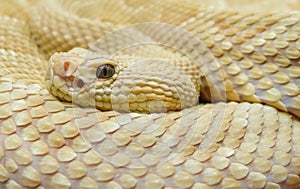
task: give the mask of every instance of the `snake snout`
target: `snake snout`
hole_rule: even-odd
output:
[[[84,83],[83,81],[76,79],[76,74],[77,70],[82,58],[77,55],[76,53],[72,53],[68,52],[66,53],[62,52],[60,53],[56,53],[52,55],[49,61],[50,66],[46,74],[47,86],[48,91],[55,96],[62,100],[65,100],[70,101],[68,97],[69,97],[73,96],[71,95],[73,88],[73,86],[75,81],[75,79],[78,84],[78,87],[83,87]]]
[[[78,65],[78,62],[69,56],[69,54],[65,53],[55,53],[50,59],[50,63],[52,66],[53,71],[55,75],[59,75],[61,77],[69,77],[73,76],[73,75],[77,69]],[[68,56],[66,56],[67,54]]]

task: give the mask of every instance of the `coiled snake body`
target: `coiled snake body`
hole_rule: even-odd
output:
[[[192,1],[125,1],[65,1],[45,2],[30,1],[23,4],[15,4],[16,10],[11,12],[1,11],[10,17],[1,17],[0,33],[0,182],[1,188],[197,188],[300,188],[300,90],[300,69],[299,65],[300,49],[300,16],[299,12],[287,13],[250,13],[234,11],[221,11],[201,9],[199,3]],[[203,101],[213,101],[197,105],[198,97]],[[91,50],[86,50],[89,44],[93,44]],[[49,67],[46,59],[51,55]]]

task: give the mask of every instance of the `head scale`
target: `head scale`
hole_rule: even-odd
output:
[[[177,67],[162,59],[149,59],[126,56],[117,56],[112,58],[104,55],[79,48],[76,48],[66,53],[56,53],[50,59],[50,66],[46,77],[47,89],[55,96],[61,100],[72,102],[81,106],[93,106],[101,110],[107,110],[145,112],[162,112],[176,110],[180,110],[181,108],[193,106],[197,103],[198,95],[190,76],[184,74]]]

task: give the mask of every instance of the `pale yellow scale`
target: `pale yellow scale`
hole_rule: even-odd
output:
[[[80,188],[84,189],[101,188],[257,188],[300,188],[300,125],[299,118],[300,97],[299,92],[300,70],[299,65],[300,49],[299,30],[300,17],[298,12],[273,13],[269,10],[276,5],[286,10],[288,6],[299,7],[299,1],[288,1],[285,5],[280,1],[269,2],[268,7],[262,8],[266,1],[260,1],[257,7],[268,11],[257,13],[242,11],[199,9],[206,3],[193,1],[134,1],[130,0],[116,1],[78,1],[58,0],[54,2],[46,1],[19,1],[1,2],[0,34],[0,188]],[[196,43],[192,46],[184,36],[150,27],[144,30],[145,34],[156,40],[160,39],[176,46],[181,46],[194,58],[200,57],[194,46],[200,51],[204,61],[196,65],[191,64],[190,59],[178,53],[159,47],[132,48],[117,55],[115,61],[129,60],[120,71],[126,70],[126,66],[136,60],[135,53],[139,56],[163,58],[179,68],[183,72],[181,81],[185,81],[185,75],[192,74],[191,80],[186,84],[187,90],[191,83],[202,100],[209,100],[213,94],[217,100],[222,100],[223,93],[230,102],[207,103],[200,105],[191,105],[180,111],[147,114],[139,113],[122,113],[114,111],[101,111],[91,107],[84,108],[68,102],[59,101],[53,94],[66,101],[73,100],[62,92],[54,91],[55,87],[62,89],[65,84],[63,79],[56,78],[52,90],[53,95],[46,90],[47,61],[49,56],[58,51],[67,51],[75,47],[84,47],[106,34],[123,26],[145,21],[158,21],[177,25],[198,36],[204,43]],[[132,88],[135,94],[130,96],[130,103],[146,97],[144,93],[171,97],[172,93],[166,92],[173,83],[146,82],[142,80],[142,86]],[[95,99],[108,101],[109,84],[97,83],[96,87],[108,86],[100,91],[106,97],[100,95]],[[123,45],[119,39],[96,47],[112,48]],[[163,69],[169,73],[172,69],[163,64],[158,68],[151,62],[153,70]],[[126,84],[131,85],[139,80],[130,81],[123,75]],[[128,41],[144,36],[137,35],[129,35]],[[68,69],[72,73],[79,66],[74,64]],[[59,63],[55,73],[63,73]],[[123,59],[123,54],[128,54],[132,58]],[[231,6],[241,6],[242,2],[236,2]],[[120,88],[115,94],[123,95]],[[141,73],[133,72],[137,79]],[[86,100],[85,96],[80,96],[78,100]],[[135,103],[133,107],[146,106]],[[179,81],[173,86],[181,86]],[[186,101],[191,100],[187,94]],[[196,68],[201,70],[195,73]]]

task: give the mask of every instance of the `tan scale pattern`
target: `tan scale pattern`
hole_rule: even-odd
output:
[[[298,115],[297,102],[299,95],[298,83],[296,75],[290,75],[291,69],[297,69],[298,60],[299,56],[296,55],[298,51],[297,44],[298,40],[297,29],[299,22],[299,13],[289,14],[276,13],[272,14],[253,15],[248,13],[245,15],[235,15],[220,21],[212,21],[212,24],[206,27],[198,24],[198,22],[191,21],[191,24],[185,24],[189,30],[203,31],[207,33],[208,27],[213,27],[214,29],[212,34],[217,33],[214,45],[208,47],[212,49],[215,57],[220,57],[220,61],[223,65],[227,76],[230,81],[228,81],[229,89],[226,85],[227,98],[233,100],[243,100],[255,102],[263,102],[271,105],[283,110],[288,110]],[[210,41],[215,35],[205,35],[201,34],[202,40]],[[212,19],[214,15],[206,16],[199,14],[199,19],[205,20]],[[215,48],[223,52],[215,52]],[[256,20],[260,20],[260,22],[253,22]],[[234,34],[239,31],[238,35]]]
[[[27,87],[23,86],[26,93],[25,101],[30,105],[30,99],[39,97],[43,102],[24,111],[14,111],[11,115],[30,112],[34,108],[43,106],[47,113],[41,117],[33,118],[28,126],[18,125],[12,120],[11,131],[1,131],[2,145],[1,176],[6,188],[13,184],[28,187],[36,187],[40,185],[56,187],[72,187],[111,186],[117,186],[126,188],[147,186],[151,188],[167,186],[185,188],[205,185],[210,186],[220,185],[226,187],[230,186],[255,187],[273,185],[279,185],[283,187],[295,187],[299,186],[298,167],[299,155],[297,151],[297,133],[299,122],[287,114],[259,104],[237,103],[206,105],[188,109],[185,116],[188,116],[194,120],[180,125],[190,129],[178,132],[174,135],[180,120],[177,112],[166,114],[156,114],[154,121],[160,123],[160,127],[147,135],[143,133],[133,133],[125,127],[131,124],[134,120],[149,119],[149,115],[145,114],[136,115],[134,114],[104,113],[98,118],[100,112],[93,110],[81,110],[75,107],[61,108],[65,105],[52,100],[45,90],[36,90],[35,94],[30,94]],[[221,132],[208,148],[203,148],[205,137],[211,129],[207,126],[217,124],[219,116],[224,116],[225,120],[218,128]],[[80,121],[88,117],[94,117],[106,122],[114,122],[120,118],[122,125],[118,130],[108,128],[108,124],[91,123]],[[51,117],[55,128],[51,124],[37,123],[41,118],[46,119]],[[112,137],[117,134],[128,142],[122,145]],[[93,140],[93,131],[95,127],[100,134],[97,140]],[[214,106],[218,106],[220,111],[216,111],[212,114],[208,111]],[[209,122],[203,122],[205,115],[215,117]],[[66,118],[58,115],[63,114],[68,115],[72,110],[75,116]],[[12,118],[8,116],[0,122],[9,122]],[[251,122],[249,121],[263,118],[261,122]],[[61,135],[61,140],[59,137],[51,138],[50,135]],[[75,124],[77,128],[66,127],[71,124]],[[33,138],[28,139],[26,133],[30,133]],[[234,141],[242,144],[233,147]],[[15,180],[13,175],[19,175],[20,179]],[[15,89],[6,91],[11,95]],[[186,150],[178,151],[178,147],[182,147]],[[273,124],[267,118],[272,116]],[[195,133],[190,139],[188,133]],[[219,107],[226,106],[225,112]],[[260,130],[255,129],[258,123]],[[15,85],[8,81],[7,85]],[[48,128],[40,131],[40,127]],[[151,126],[145,124],[146,128]],[[81,137],[88,140],[83,141]],[[241,130],[248,130],[242,133]],[[242,119],[240,115],[245,115]],[[172,120],[173,124],[168,124]],[[69,128],[69,132],[64,131]],[[18,137],[17,133],[22,133]],[[224,173],[228,177],[223,177]],[[193,151],[188,150],[192,147]],[[42,179],[47,177],[51,179]]]
[[[29,26],[23,21],[8,17],[2,17],[1,21],[2,23],[0,27],[1,36],[0,43],[0,48],[1,58],[0,56],[1,65],[0,69],[1,71],[0,76],[3,77],[3,76],[8,77],[19,80],[22,80],[22,83],[29,84],[34,84],[32,83],[40,84],[44,83],[44,74],[40,71],[45,72],[47,67],[45,59],[39,53],[35,43],[30,37],[30,33]],[[20,96],[14,98],[24,99],[20,94],[14,94]],[[30,65],[32,64],[36,65],[33,67]],[[21,106],[21,100],[18,106]]]
[[[81,9],[79,0],[72,5],[65,1],[65,16],[56,17],[51,7],[43,6],[41,1],[42,10],[34,6],[37,12],[44,11],[41,19],[34,11],[23,17],[21,10],[18,14],[11,10],[7,14],[28,21],[29,17],[33,19],[30,28],[25,21],[4,17],[0,19],[1,42],[0,49],[0,188],[200,188],[299,188],[300,161],[299,114],[299,100],[298,31],[299,17],[297,13],[240,14],[236,12],[212,11],[200,12],[194,4],[183,4],[155,2],[147,2],[151,9],[136,9],[144,3],[132,1],[107,2],[103,20],[110,19],[99,26],[98,21],[88,20],[86,24],[78,17],[73,21],[66,11],[73,11],[85,17],[96,19],[89,7]],[[223,69],[226,76],[216,79],[225,81],[226,97],[231,100],[248,102],[236,103],[236,102],[199,105],[178,112],[147,114],[130,113],[126,114],[111,111],[103,112],[90,108],[81,108],[66,102],[61,102],[47,92],[44,85],[45,61],[40,50],[47,54],[76,46],[86,47],[88,41],[92,41],[112,29],[112,24],[118,24],[118,17],[123,17],[119,24],[128,24],[141,21],[142,17],[135,18],[126,15],[142,15],[146,12],[146,21],[159,20],[180,25],[200,35],[222,66],[215,65],[213,61],[206,62],[211,65],[205,76]],[[88,28],[84,39],[75,31],[78,26]],[[204,88],[210,86],[214,79],[208,77],[200,93],[208,92]],[[31,31],[40,47],[39,50],[30,35]],[[44,29],[39,24],[46,24],[50,27]],[[210,60],[209,53],[205,51],[206,59]],[[152,11],[156,6],[160,8],[157,12]],[[193,21],[193,16],[199,18],[197,22]],[[174,44],[179,43],[174,35]],[[102,32],[95,33],[100,27]],[[270,106],[260,104],[262,101]],[[115,6],[121,9],[110,9]],[[72,32],[64,35],[67,30]]]

